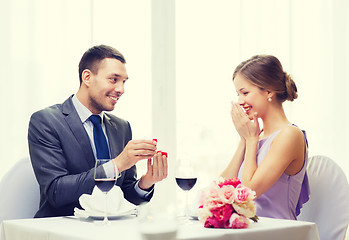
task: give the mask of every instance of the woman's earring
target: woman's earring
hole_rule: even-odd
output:
[[[268,99],[269,102],[272,102],[272,98],[270,96]]]

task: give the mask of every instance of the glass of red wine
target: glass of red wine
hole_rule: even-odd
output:
[[[104,217],[103,224],[108,225],[111,223],[108,221],[107,212],[107,193],[112,189],[115,184],[116,179],[115,175],[109,176],[107,174],[105,170],[103,165],[110,161],[110,159],[97,159],[96,162],[94,170],[94,180],[97,187],[104,193],[105,197]]]
[[[197,177],[195,174],[194,169],[190,160],[183,159],[179,159],[177,162],[176,169],[176,177],[175,175],[177,185],[184,191],[186,196],[185,199],[185,209],[184,220],[185,224],[186,224],[190,223],[189,210],[188,199],[189,191],[193,188],[196,183],[197,179]]]

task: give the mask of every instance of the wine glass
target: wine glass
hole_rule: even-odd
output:
[[[190,160],[183,159],[179,159],[177,162],[176,171],[176,177],[175,175],[177,185],[184,191],[186,196],[185,199],[185,208],[184,221],[186,224],[190,223],[189,218],[189,212],[188,199],[189,191],[193,188],[196,183],[197,179],[197,177],[194,172],[194,169]]]
[[[108,221],[107,212],[107,193],[112,189],[115,184],[116,179],[115,175],[109,176],[108,177],[103,166],[106,163],[110,161],[110,159],[97,159],[95,164],[94,173],[94,177],[95,185],[104,193],[105,197],[104,217],[103,223],[104,225],[108,225],[111,223]]]

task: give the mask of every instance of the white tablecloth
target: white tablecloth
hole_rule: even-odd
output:
[[[61,240],[65,239],[76,240],[116,239],[122,239],[141,240],[137,217],[131,216],[125,218],[111,221],[111,226],[102,226],[96,222],[82,221],[81,219],[66,217],[34,219],[10,220],[2,222],[1,236],[1,240],[22,240],[26,239],[45,240]],[[198,239],[211,240],[216,239],[223,240],[227,239],[232,240],[249,240],[253,239],[264,240],[319,240],[318,232],[316,224],[307,222],[264,218],[260,218],[259,223],[252,223],[248,229],[210,229],[204,228],[200,222],[194,221],[189,225],[178,225],[177,239],[186,240],[200,240]]]

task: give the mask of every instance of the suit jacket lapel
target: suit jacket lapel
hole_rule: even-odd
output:
[[[95,164],[95,159],[90,142],[88,135],[75,109],[71,99],[73,97],[71,97],[63,103],[62,108],[63,106],[62,111],[66,116],[65,118],[68,125],[80,146],[81,150],[84,154],[87,163],[89,167],[89,168],[93,168]]]

